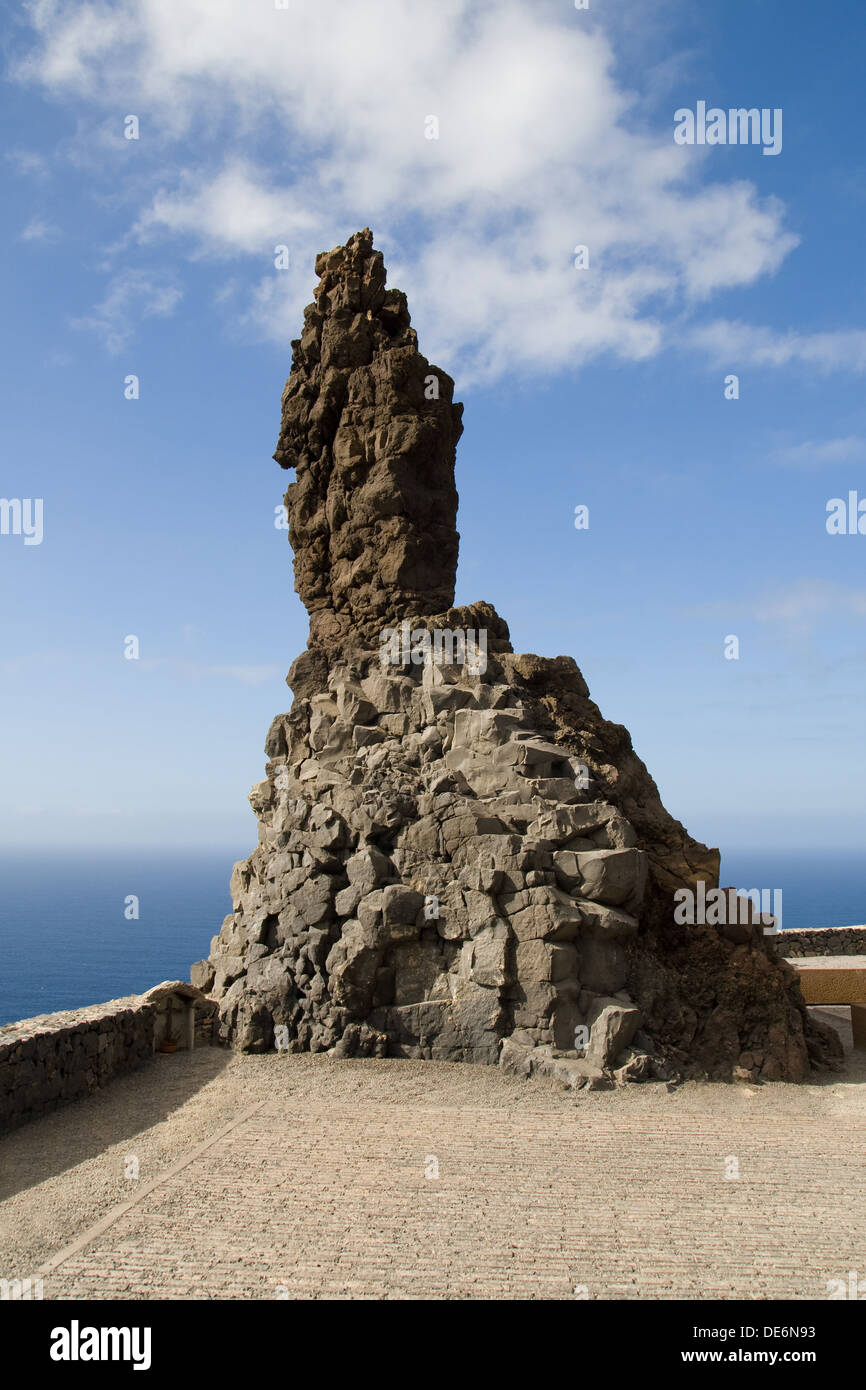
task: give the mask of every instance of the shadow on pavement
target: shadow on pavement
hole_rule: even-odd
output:
[[[91,1096],[34,1119],[0,1139],[0,1202],[53,1177],[158,1124],[223,1071],[232,1062],[232,1051],[217,1046],[169,1055],[156,1054],[139,1069],[116,1078]]]

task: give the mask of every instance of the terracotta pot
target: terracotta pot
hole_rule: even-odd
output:
[[[177,1043],[172,1041],[163,1040],[160,1045],[159,1050],[163,1053],[173,1053],[177,1051]]]

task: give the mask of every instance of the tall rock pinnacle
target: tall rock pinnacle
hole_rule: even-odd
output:
[[[462,430],[462,406],[453,402],[454,381],[420,355],[403,292],[385,288],[385,267],[368,228],[317,259],[315,301],[305,309],[303,335],[293,343],[293,367],[283,395],[282,425],[275,459],[297,473],[285,496],[298,592],[310,613],[310,646],[329,650],[378,642],[380,630],[392,621],[441,613],[453,603],[458,550],[455,452]]]
[[[293,707],[273,720],[266,742],[267,776],[251,793],[260,843],[232,875],[233,909],[191,979],[219,1001],[222,1039],[248,1051],[309,1050],[500,1063],[522,1074],[541,1072],[592,1087],[684,1075],[796,1080],[839,1055],[838,1036],[809,1020],[793,969],[777,955],[760,919],[727,896],[725,912],[702,910],[718,886],[719,852],[698,842],[668,813],[625,728],[602,718],[573,659],[514,654],[506,625],[489,603],[452,608],[457,558],[455,451],[462,427],[451,379],[420,355],[402,292],[386,289],[383,261],[366,229],[315,262],[320,281],[294,352],[275,458],[297,475],[286,494],[297,589],[311,616],[308,647],[290,671]],[[674,909],[682,895],[699,908],[689,916]]]

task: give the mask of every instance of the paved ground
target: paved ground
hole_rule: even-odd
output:
[[[322,1057],[235,1057],[211,1049],[162,1057],[90,1099],[26,1127],[0,1142],[0,1278],[25,1278],[42,1272],[45,1298],[608,1298],[827,1297],[827,1282],[854,1270],[866,1281],[866,1054],[850,1056],[848,1071],[816,1085],[633,1087],[618,1092],[571,1095],[546,1082],[514,1080],[491,1068],[395,1061],[335,1061]]]

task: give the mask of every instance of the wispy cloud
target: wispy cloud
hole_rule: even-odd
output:
[[[752,621],[777,627],[788,636],[808,636],[814,633],[823,619],[837,620],[845,618],[866,619],[866,589],[858,589],[825,579],[803,577],[786,585],[751,596],[718,600],[689,609],[693,614],[733,621]]]
[[[781,331],[765,326],[758,327],[740,321],[716,320],[708,324],[694,327],[688,335],[691,342],[706,353],[715,364],[735,370],[736,366],[783,367],[793,365],[810,367],[820,372],[842,372],[861,373],[866,371],[866,330],[854,329],[815,332],[791,330]]]
[[[23,176],[36,178],[41,181],[49,177],[50,173],[50,167],[45,157],[40,152],[25,150],[10,150],[5,152],[5,159],[12,164],[16,172]]]
[[[185,659],[176,659],[169,657],[147,657],[135,663],[141,671],[161,670],[165,674],[177,676],[184,680],[223,679],[234,681],[246,686],[255,687],[283,677],[285,673],[283,667],[274,663],[264,664],[243,663],[227,664],[211,664]]]
[[[66,665],[70,660],[70,652],[50,649],[25,654],[14,658],[0,660],[0,673],[3,677],[10,678],[40,670],[54,668],[60,665]]]
[[[274,664],[264,664],[260,665],[218,665],[202,668],[201,673],[207,675],[225,676],[247,686],[256,686],[261,685],[284,675],[282,667]]]
[[[25,226],[19,235],[19,240],[48,243],[56,242],[61,237],[60,228],[40,217],[33,217]]]
[[[129,269],[121,272],[110,281],[105,297],[90,314],[73,320],[73,326],[96,332],[110,353],[117,354],[123,350],[134,335],[141,318],[169,316],[173,313],[183,293],[182,289],[171,283],[162,275],[138,269]]]
[[[772,457],[781,465],[802,469],[819,468],[838,463],[861,461],[866,457],[866,440],[858,436],[850,436],[822,441],[809,440],[794,446],[778,449]]]
[[[824,615],[866,617],[866,589],[848,588],[834,581],[805,578],[756,600],[752,606],[753,615],[758,622],[775,622],[793,626],[804,625],[813,626],[816,620]]]

